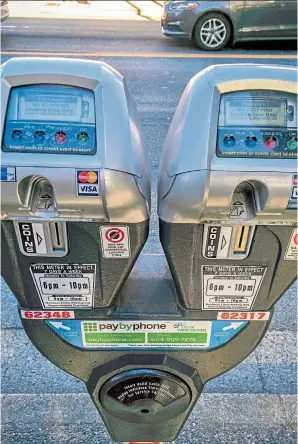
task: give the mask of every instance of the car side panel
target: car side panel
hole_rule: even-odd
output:
[[[297,3],[295,12],[294,2],[290,0],[244,0],[239,29],[240,38],[243,39],[274,38],[285,37],[287,30],[294,28],[294,19],[296,22],[297,12]],[[292,10],[292,16],[290,19],[290,10]]]
[[[276,13],[279,19],[280,26],[279,27],[279,31],[280,37],[297,37],[297,0],[279,0],[275,5],[277,10]]]

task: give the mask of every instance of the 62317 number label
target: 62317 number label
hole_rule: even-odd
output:
[[[255,321],[258,320],[266,321],[264,320],[269,320],[271,312],[218,312],[217,320],[253,320]]]
[[[74,311],[31,311],[21,310],[21,317],[25,319],[73,319],[75,318]]]

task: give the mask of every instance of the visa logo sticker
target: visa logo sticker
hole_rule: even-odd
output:
[[[16,169],[15,167],[11,167],[1,166],[1,181],[6,182],[15,182],[16,180]]]
[[[80,196],[99,196],[99,170],[93,171],[77,170],[76,173],[76,177],[77,195]]]

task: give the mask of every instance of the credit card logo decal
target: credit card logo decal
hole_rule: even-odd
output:
[[[77,195],[80,196],[99,196],[99,172],[98,170],[92,171],[81,170],[77,170],[76,173],[76,179]]]
[[[16,168],[14,167],[1,166],[1,181],[4,182],[15,182],[16,180]]]

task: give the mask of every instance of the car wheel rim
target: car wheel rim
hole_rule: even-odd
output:
[[[221,45],[224,41],[226,37],[227,31],[225,24],[221,20],[217,19],[208,19],[202,26],[200,32],[200,37],[203,43],[207,46],[211,48],[215,48]]]

